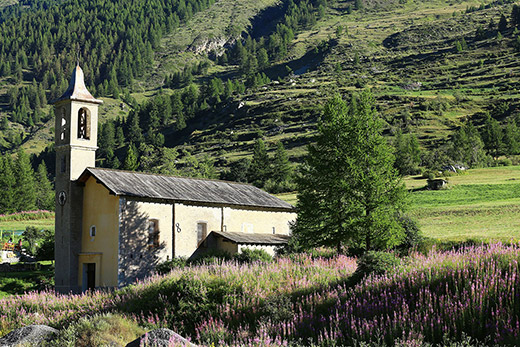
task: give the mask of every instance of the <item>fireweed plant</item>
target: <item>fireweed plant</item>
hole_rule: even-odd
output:
[[[520,328],[520,247],[495,244],[487,246],[474,246],[446,252],[432,251],[429,255],[413,254],[382,275],[370,275],[359,282],[352,280],[356,265],[355,259],[342,256],[326,259],[304,255],[282,258],[270,263],[239,264],[227,261],[219,265],[203,265],[174,270],[165,276],[153,276],[136,284],[112,293],[99,291],[80,295],[56,295],[50,292],[34,293],[10,297],[0,301],[0,327],[3,333],[26,324],[45,324],[61,328],[82,317],[102,312],[118,312],[137,320],[146,327],[167,327],[185,335],[198,344],[210,346],[337,346],[358,345],[363,342],[372,345],[395,345],[397,340],[408,345],[441,344],[448,339],[454,342],[468,337],[492,345],[518,345]]]

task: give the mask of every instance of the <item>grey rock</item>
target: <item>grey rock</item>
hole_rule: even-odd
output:
[[[0,338],[0,347],[30,346],[39,346],[43,341],[48,341],[54,337],[59,331],[49,326],[43,325],[29,325],[27,326],[13,330],[6,335]]]
[[[138,347],[142,346],[151,347],[176,347],[180,346],[184,347],[197,347],[197,345],[191,343],[186,339],[169,329],[161,328],[149,332],[133,341],[127,344],[126,347]]]

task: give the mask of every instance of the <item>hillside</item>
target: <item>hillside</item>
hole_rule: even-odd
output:
[[[137,50],[153,56],[141,67],[128,63],[128,71],[124,67],[124,55],[131,47],[103,58],[98,72],[92,72],[89,88],[104,101],[101,120],[124,118],[134,109],[138,114],[144,142],[156,149],[138,149],[144,159],[152,150],[158,157],[162,146],[176,147],[182,164],[188,154],[200,160],[213,159],[218,171],[222,171],[239,159],[250,157],[256,138],[264,138],[269,152],[273,153],[277,142],[283,143],[292,162],[299,162],[313,136],[321,104],[333,92],[350,93],[368,88],[375,94],[389,137],[400,131],[416,135],[423,150],[432,151],[443,145],[458,127],[468,121],[480,128],[488,112],[504,126],[518,115],[519,62],[516,24],[511,16],[512,4],[507,2],[445,1],[303,1],[292,7],[293,2],[268,0],[235,2],[222,0],[205,4],[179,22],[161,13],[163,4],[153,10],[155,15],[166,23],[160,32],[149,31]],[[47,80],[44,66],[29,59],[25,67],[22,56],[6,56],[22,64],[21,81],[7,71],[0,82],[0,118],[9,118],[0,132],[1,152],[12,151],[21,145],[31,153],[38,153],[52,142],[53,122],[49,106],[31,114],[32,101],[21,111],[19,102],[11,102],[7,93],[13,85],[28,88]],[[65,87],[73,48],[68,42],[56,63],[67,67],[50,69],[58,80],[44,91],[47,101]],[[150,120],[153,105],[177,93],[182,106],[159,108],[162,119],[160,124]],[[81,54],[88,74],[96,67],[95,56],[96,50],[81,49]],[[110,149],[123,165],[129,142],[125,141]],[[100,165],[112,166],[113,161],[103,150],[99,152]],[[129,125],[119,121],[115,123],[129,139]],[[138,170],[149,170],[161,163],[151,161]],[[499,30],[498,25],[503,13],[507,19],[507,26]],[[128,11],[150,11],[150,8],[130,7]],[[110,9],[108,16],[122,6],[121,2]],[[265,46],[267,61],[259,60]],[[151,133],[162,136],[164,140],[149,137]],[[99,4],[93,2],[94,11],[101,11]],[[52,159],[46,158],[47,165],[52,167]],[[135,30],[148,30],[145,25]]]

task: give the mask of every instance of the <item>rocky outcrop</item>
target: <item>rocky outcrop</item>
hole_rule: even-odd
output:
[[[186,339],[169,329],[161,328],[149,332],[137,339],[127,344],[126,347],[141,347],[139,346],[148,347],[197,347],[197,345],[191,343]]]
[[[204,35],[200,35],[195,38],[192,44],[188,47],[188,51],[190,51],[198,54],[205,53],[213,52],[220,56],[224,52],[224,48],[234,45],[236,41],[236,38],[224,37],[215,37],[209,38]]]
[[[49,326],[43,325],[29,325],[27,326],[13,330],[6,335],[0,339],[0,347],[32,346],[40,346],[44,342],[52,340],[59,331]]]

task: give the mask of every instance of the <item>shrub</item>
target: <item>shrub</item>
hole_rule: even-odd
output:
[[[401,244],[396,248],[404,253],[408,253],[411,249],[415,249],[419,247],[424,240],[424,237],[420,231],[419,227],[416,221],[409,216],[404,214],[399,217],[399,221],[403,228],[405,232],[405,237]]]
[[[364,277],[369,274],[382,274],[398,265],[400,261],[398,257],[392,253],[380,251],[369,251],[359,258],[358,263],[358,267],[356,271],[356,274]]]
[[[497,160],[495,164],[497,166],[512,166],[512,160],[508,158],[503,158],[498,160]]]
[[[156,272],[160,274],[165,274],[170,272],[174,269],[180,268],[184,268],[187,264],[187,259],[184,257],[177,257],[167,261],[161,263],[156,266]]]
[[[57,337],[53,342],[48,345],[53,346],[75,346],[79,347],[96,346],[124,346],[130,341],[134,340],[145,333],[144,329],[138,325],[135,321],[120,315],[107,313],[106,314],[84,317],[59,332]]]
[[[230,253],[225,251],[214,249],[212,249],[207,252],[187,261],[189,265],[215,264],[221,264],[226,261],[232,260],[232,257]]]
[[[245,248],[241,250],[241,253],[235,254],[233,258],[239,262],[240,263],[251,263],[256,261],[261,262],[271,262],[274,258],[264,250],[260,249],[253,249]]]

